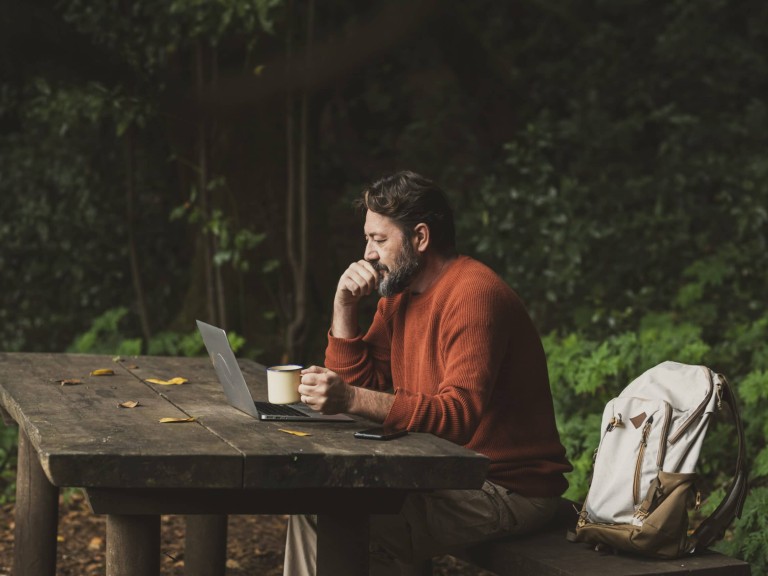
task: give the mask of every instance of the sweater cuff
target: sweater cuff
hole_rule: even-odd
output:
[[[408,429],[411,423],[411,417],[413,409],[410,400],[409,395],[401,390],[395,391],[395,399],[383,423],[384,426],[396,429]]]
[[[357,364],[361,356],[365,350],[365,343],[361,334],[353,338],[338,338],[332,335],[329,329],[328,336],[328,345],[326,349],[325,360],[326,367],[333,370],[351,367]]]

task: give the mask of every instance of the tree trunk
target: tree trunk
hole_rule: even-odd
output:
[[[204,115],[199,115],[197,127],[197,144],[198,166],[197,184],[204,227],[210,221],[211,213],[209,198],[208,182],[209,178],[208,167],[207,123]],[[222,319],[218,317],[218,311],[216,291],[216,274],[213,260],[215,252],[211,235],[203,228],[202,237],[204,266],[207,322],[220,326]],[[204,77],[205,64],[202,42],[197,40],[195,54],[195,65],[196,87],[198,94],[198,101],[201,101],[205,82]]]
[[[125,154],[126,211],[131,275],[136,299],[137,312],[140,318],[143,337],[142,352],[145,353],[151,337],[151,333],[143,285],[141,278],[139,262],[135,237],[135,176],[134,171],[135,139],[135,129],[132,124],[127,130],[124,142]]]
[[[309,82],[306,81],[300,99],[300,113],[299,142],[295,142],[294,99],[290,91],[287,97],[286,123],[288,152],[287,156],[288,180],[287,220],[286,224],[288,253],[293,283],[293,298],[285,340],[285,355],[289,361],[295,358],[298,351],[304,342],[307,312],[307,249],[308,227],[308,160],[309,144],[308,140],[309,104]],[[305,52],[307,73],[311,72],[311,62],[315,7],[314,0],[309,0],[306,29],[306,41]],[[298,191],[295,183],[296,159],[297,147],[299,156],[298,175]],[[290,30],[289,31],[288,61],[291,61]]]

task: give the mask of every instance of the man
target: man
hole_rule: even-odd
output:
[[[371,574],[416,574],[423,560],[493,538],[532,531],[550,519],[567,484],[563,474],[571,470],[557,432],[544,352],[539,335],[519,298],[494,272],[479,262],[456,253],[453,214],[442,191],[432,181],[411,172],[400,172],[375,182],[365,190],[359,204],[365,209],[365,258],[351,264],[338,280],[324,368],[314,366],[304,370],[299,391],[303,402],[324,413],[350,412],[397,429],[429,432],[490,457],[491,463],[483,490],[443,491],[409,496],[400,514],[371,518]],[[286,550],[285,574],[290,576],[315,573],[316,535],[313,517],[295,516],[290,520]],[[363,336],[358,328],[359,301],[377,290],[381,297],[371,327]]]

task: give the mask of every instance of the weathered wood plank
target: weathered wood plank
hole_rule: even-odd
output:
[[[332,513],[341,510],[363,510],[375,514],[396,513],[400,508],[408,492],[380,488],[361,489],[332,488],[265,490],[209,490],[176,488],[172,489],[144,489],[90,488],[85,490],[92,512],[99,514],[141,515],[156,514],[271,514]]]
[[[109,515],[107,522],[106,576],[158,576],[160,569],[160,516],[143,516],[135,515],[125,516]]]
[[[208,358],[178,360],[141,356],[134,361],[139,368],[130,370],[139,378],[156,377],[164,379],[180,376],[191,379],[189,385],[166,387],[152,386],[182,410],[199,418],[202,425],[224,439],[244,455],[244,486],[273,488],[338,487],[383,487],[401,489],[480,487],[485,477],[487,459],[479,454],[473,455],[462,448],[426,434],[413,434],[395,441],[379,442],[354,439],[353,431],[372,426],[371,422],[363,420],[354,423],[308,422],[261,422],[229,406]],[[263,367],[252,361],[240,360],[240,364],[253,397],[266,400],[266,373]],[[304,432],[310,436],[296,436],[279,431],[283,429]]]
[[[185,517],[185,553],[184,564],[186,576],[224,576],[225,572],[228,516],[219,514],[217,515],[191,515]]]
[[[558,515],[549,528],[542,533],[478,545],[467,552],[467,558],[472,562],[501,576],[509,575],[522,576],[591,576],[595,574],[609,574],[613,576],[679,576],[685,574],[700,576],[750,576],[749,563],[711,552],[670,560],[658,560],[623,554],[618,555],[595,552],[590,545],[579,543],[572,543],[566,540],[566,529],[574,527],[576,520],[576,513],[569,502],[564,500]]]
[[[0,375],[0,394],[12,417],[25,420],[23,424],[40,455],[46,473],[55,485],[138,487],[204,486],[230,488],[244,487],[281,488],[326,487],[451,488],[481,486],[487,459],[427,435],[413,435],[390,442],[357,441],[351,434],[358,426],[339,423],[261,423],[227,405],[208,358],[188,359],[143,357],[115,363],[103,356],[71,355],[16,355]],[[266,397],[263,368],[245,360],[244,369],[256,397]],[[145,384],[144,379],[151,377],[166,380],[177,375],[190,379],[188,384],[167,387]],[[194,416],[197,423],[169,425],[157,423],[164,416]],[[89,377],[92,369],[112,366],[117,371],[115,376]],[[122,409],[116,405],[125,400],[139,400],[140,408]],[[55,384],[56,379],[80,379],[83,383],[72,387]],[[312,436],[298,437],[278,431],[282,428],[308,432]],[[360,428],[368,426],[369,422],[359,421]],[[0,361],[12,356],[0,354]]]
[[[28,434],[40,457],[41,463],[51,482],[58,486],[190,486],[241,487],[243,458],[237,450],[196,422],[184,424],[160,424],[159,419],[165,417],[184,417],[188,416],[110,359],[102,356],[74,355],[22,355],[0,354],[0,401]],[[91,371],[98,368],[114,368],[115,376],[90,376]],[[118,403],[128,400],[139,401],[140,406],[133,409],[119,408]],[[57,379],[78,379],[82,384],[63,386],[56,383]]]
[[[52,486],[84,486],[94,512],[108,514],[108,575],[157,574],[159,513],[209,514],[242,513],[317,513],[338,520],[338,510],[354,510],[356,527],[370,513],[392,513],[399,509],[407,490],[480,487],[488,459],[428,435],[414,434],[390,443],[355,440],[353,430],[371,425],[361,419],[356,426],[333,423],[262,423],[228,406],[208,359],[152,358],[128,358],[119,363],[106,356],[0,353],[0,403],[20,426]],[[266,398],[264,369],[252,362],[243,362],[255,398]],[[147,378],[166,380],[179,376],[189,379],[186,385],[166,387],[147,383]],[[187,424],[159,424],[160,417],[194,417],[197,421]],[[112,367],[114,376],[91,376],[92,370]],[[282,432],[280,428],[308,431],[310,436],[300,437]],[[119,402],[137,400],[141,406],[131,409],[118,408]],[[327,544],[329,557],[346,566],[346,561]],[[366,558],[366,548],[361,544],[352,556]],[[72,386],[60,386],[56,380],[80,380]]]
[[[42,576],[54,576],[56,572],[57,526],[58,514],[58,489],[50,484],[40,465],[36,454],[23,430],[19,435],[19,446],[17,472],[14,542],[14,574],[34,574]]]

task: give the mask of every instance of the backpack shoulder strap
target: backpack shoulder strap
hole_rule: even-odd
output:
[[[748,472],[746,464],[744,430],[734,392],[724,376],[718,373],[721,387],[721,399],[729,405],[737,432],[738,438],[738,452],[734,477],[725,496],[714,512],[703,521],[695,531],[690,538],[692,545],[691,552],[708,547],[711,543],[722,538],[729,524],[737,517],[741,517],[743,507],[747,491]]]

